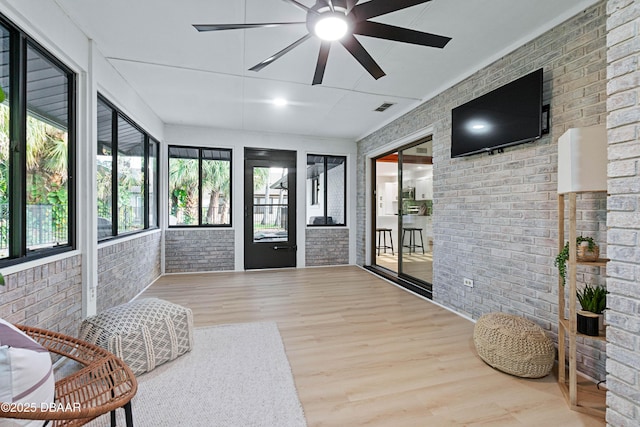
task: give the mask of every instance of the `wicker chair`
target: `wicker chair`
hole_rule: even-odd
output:
[[[111,353],[97,346],[75,338],[43,329],[20,325],[16,326],[51,352],[71,359],[82,365],[81,369],[57,381],[55,385],[55,393],[56,405],[74,409],[62,411],[49,411],[44,408],[37,408],[32,412],[19,412],[0,409],[0,418],[8,418],[53,421],[47,426],[81,426],[101,415],[111,412],[111,426],[115,427],[115,410],[124,407],[127,427],[133,427],[131,401],[137,390],[137,381],[131,369],[120,359]]]

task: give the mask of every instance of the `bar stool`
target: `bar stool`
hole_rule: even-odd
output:
[[[387,249],[391,249],[392,255],[394,254],[392,235],[392,229],[388,228],[378,228],[376,229],[378,236],[378,243],[376,247],[378,257],[380,254],[380,249],[383,249],[385,254]],[[386,237],[387,233],[389,234],[390,246],[387,245]],[[381,246],[381,237],[383,243]]]
[[[403,232],[402,239],[403,247],[409,248],[409,253],[415,252],[416,248],[421,248],[424,255],[424,248],[422,232],[422,228],[411,227],[403,228]],[[404,244],[405,238],[405,234],[409,231],[409,244],[407,245]],[[418,246],[416,239],[416,232],[418,232],[420,237],[421,244]]]

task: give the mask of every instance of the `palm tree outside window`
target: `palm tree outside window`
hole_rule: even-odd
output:
[[[227,149],[204,148],[175,146],[169,146],[169,226],[231,226],[231,150]]]
[[[97,109],[98,140],[97,149],[97,170],[98,240],[102,240],[138,232],[158,227],[158,142],[111,104],[103,97],[99,95]]]
[[[74,249],[74,214],[75,198],[73,180],[75,137],[75,74],[11,23],[0,17],[0,104],[0,265],[9,265]]]

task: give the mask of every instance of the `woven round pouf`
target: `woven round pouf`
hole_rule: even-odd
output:
[[[553,343],[545,334],[544,330],[534,323],[521,317],[504,313],[490,313],[482,316],[475,325],[473,338],[479,356],[489,365],[506,373],[525,378],[540,378],[548,375],[554,365],[555,349]]]

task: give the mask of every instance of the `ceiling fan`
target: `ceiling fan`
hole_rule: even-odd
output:
[[[383,77],[385,73],[355,37],[354,34],[438,48],[443,48],[452,38],[371,21],[369,19],[427,2],[432,0],[372,0],[358,4],[359,0],[316,0],[315,6],[309,7],[296,0],[283,0],[305,11],[307,15],[305,22],[283,22],[232,24],[207,24],[193,25],[199,32],[272,27],[302,24],[307,24],[308,33],[285,48],[250,68],[251,71],[259,71],[315,35],[321,40],[321,44],[312,84],[316,85],[322,82],[332,41],[339,41],[345,48],[376,80]]]

